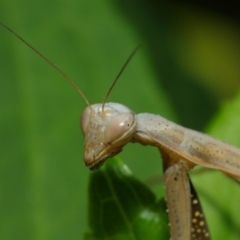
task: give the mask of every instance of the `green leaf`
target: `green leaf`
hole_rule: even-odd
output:
[[[90,178],[89,191],[89,222],[90,232],[84,239],[109,239],[114,240],[127,239],[131,240],[135,239],[139,240],[152,239],[168,239],[169,235],[168,218],[166,212],[166,204],[162,201],[158,203],[155,196],[147,187],[134,177],[126,165],[118,159],[114,158],[106,161],[106,163],[97,171],[93,173]]]

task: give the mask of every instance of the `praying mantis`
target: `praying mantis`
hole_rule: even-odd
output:
[[[210,239],[210,234],[196,193],[192,185],[188,176],[188,172],[196,165],[200,165],[208,168],[220,170],[238,181],[240,180],[240,149],[213,138],[205,134],[182,127],[157,115],[146,113],[135,114],[132,110],[122,104],[114,103],[106,103],[108,96],[128,63],[139,48],[138,46],[132,53],[122,68],[109,90],[103,102],[104,103],[91,105],[82,92],[70,78],[36,49],[4,24],[0,23],[2,26],[13,34],[54,68],[75,87],[88,105],[82,114],[80,122],[82,131],[85,137],[84,144],[84,161],[91,171],[99,168],[107,158],[114,156],[120,152],[125,145],[129,142],[139,143],[143,145],[150,145],[158,148],[163,160],[164,177],[170,225],[171,240]]]

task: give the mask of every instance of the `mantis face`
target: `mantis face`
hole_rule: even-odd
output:
[[[123,105],[116,103],[106,103],[103,109],[103,104],[95,104],[87,107],[82,114],[80,122],[81,128],[85,138],[84,143],[84,160],[86,165],[92,170],[98,169],[103,163],[107,158],[114,156],[122,150],[123,146],[127,144],[130,140],[136,128],[135,114],[128,108]]]

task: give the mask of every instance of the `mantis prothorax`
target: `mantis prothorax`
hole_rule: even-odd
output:
[[[107,98],[123,70],[126,66],[139,47],[136,48],[125,63],[117,77],[111,86],[103,102],[99,104],[90,105],[87,99],[82,92],[68,76],[61,70],[31,45],[4,24],[0,23],[3,27],[9,31],[29,47],[55,69],[76,88],[85,101],[88,106],[82,114],[80,122],[81,128],[85,137],[84,144],[85,151],[84,157],[85,164],[92,170],[99,168],[107,158],[114,156],[120,152],[125,145],[129,142],[139,143],[143,145],[151,145],[157,147],[162,155],[164,172],[164,178],[166,189],[166,193],[170,224],[171,240],[210,239],[210,236],[198,198],[187,174],[194,166],[199,165],[209,168],[219,170],[239,181],[240,177],[240,149],[231,145],[224,143],[205,134],[182,127],[160,116],[148,113],[135,114],[132,110],[121,104],[115,103],[106,103]]]

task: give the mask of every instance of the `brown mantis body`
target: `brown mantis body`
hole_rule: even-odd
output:
[[[197,195],[188,177],[188,171],[197,165],[219,170],[238,180],[240,179],[240,149],[215,139],[207,135],[182,127],[159,116],[147,113],[136,114],[128,108],[118,103],[105,103],[110,92],[124,69],[138,48],[131,54],[112,85],[103,103],[99,104],[90,105],[86,98],[81,91],[69,77],[50,61],[18,35],[6,26],[1,23],[3,27],[12,33],[52,66],[70,82],[78,91],[84,99],[88,106],[84,111],[81,118],[81,127],[85,137],[84,146],[85,150],[84,159],[87,166],[92,170],[99,168],[107,158],[111,157],[119,153],[128,142],[134,142],[146,145],[151,145],[158,148],[163,158],[164,175],[169,216],[170,220],[171,240],[210,239],[209,233]]]

